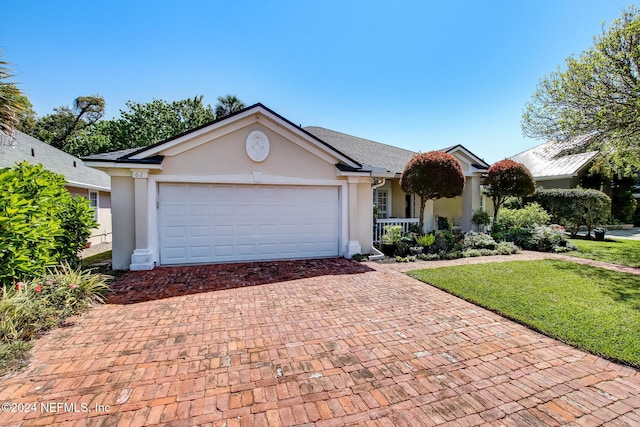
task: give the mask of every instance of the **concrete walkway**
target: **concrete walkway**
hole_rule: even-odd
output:
[[[31,363],[25,371],[0,380],[0,401],[16,404],[3,407],[0,418],[1,426],[23,425],[222,426],[361,426],[482,425],[502,426],[591,425],[640,426],[640,373],[558,342],[402,274],[399,266],[418,267],[414,264],[365,264],[350,274],[314,274],[297,279],[161,299],[132,304],[100,306],[36,341]],[[166,282],[181,280],[166,267]],[[533,256],[526,253],[507,260]]]

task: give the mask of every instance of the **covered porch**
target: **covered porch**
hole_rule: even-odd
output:
[[[477,229],[472,221],[474,212],[478,210],[487,210],[488,203],[481,189],[482,174],[486,172],[488,165],[459,145],[450,151],[462,164],[466,179],[463,195],[453,198],[445,198],[427,201],[424,211],[424,230],[417,230],[420,212],[420,197],[405,193],[400,186],[400,173],[390,177],[378,177],[373,187],[373,196],[375,221],[373,229],[373,242],[378,243],[387,225],[401,225],[404,233],[412,231],[429,232],[438,229],[438,221],[439,217],[445,218],[451,224],[454,231],[468,232]]]

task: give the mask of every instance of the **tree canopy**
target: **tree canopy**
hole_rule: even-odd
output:
[[[219,118],[216,111],[224,115],[230,114],[244,108],[244,104],[235,96],[219,97],[215,109],[204,103],[202,94],[192,98],[176,101],[169,101],[154,99],[150,102],[142,103],[131,101],[126,101],[126,109],[120,111],[120,116],[109,120],[101,120],[105,107],[104,99],[98,96],[80,97],[75,100],[73,108],[64,106],[56,108],[53,113],[40,118],[26,115],[20,124],[20,130],[76,156],[85,156],[98,153],[146,146],[182,134]]]
[[[461,195],[464,189],[465,179],[463,168],[458,159],[450,154],[438,151],[416,154],[407,164],[402,174],[400,182],[402,190],[407,193],[412,193],[421,197],[419,227],[423,231],[424,223],[424,208],[428,199],[451,198]]]
[[[90,127],[97,122],[104,116],[105,108],[105,101],[103,97],[96,95],[91,96],[81,96],[75,99],[73,103],[73,107],[63,106],[55,108],[53,113],[40,118],[36,118],[30,130],[27,126],[21,126],[34,137],[48,143],[57,148],[70,153],[75,154],[77,142],[74,137],[80,132]]]
[[[535,190],[535,182],[529,170],[522,164],[508,159],[494,163],[489,169],[484,182],[489,196],[492,198],[494,210],[494,222],[498,217],[498,212],[500,208],[504,203],[507,197],[513,196],[520,197],[533,194]]]
[[[215,107],[215,114],[217,119],[224,117],[239,111],[245,108],[245,104],[239,99],[233,95],[227,95],[225,96],[221,96],[217,98],[218,101]]]
[[[18,88],[15,83],[11,82],[13,75],[8,63],[0,58],[0,134],[11,135],[18,125],[20,117],[27,107],[25,103],[26,99]]]
[[[594,45],[577,57],[571,56],[566,59],[566,69],[559,69],[541,80],[531,100],[526,106],[521,125],[525,136],[563,141],[582,135],[590,136],[590,145],[606,153],[618,170],[629,170],[640,167],[640,82],[640,12],[634,5],[623,10],[621,17],[613,21],[608,28],[603,26],[602,33],[594,39]]]

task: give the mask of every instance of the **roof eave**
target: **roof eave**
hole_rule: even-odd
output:
[[[361,164],[324,141],[318,138],[279,114],[260,103],[257,103],[230,115],[213,121],[184,133],[137,150],[123,157],[132,160],[140,160],[147,157],[156,155],[161,151],[179,144],[187,139],[199,136],[201,133],[205,133],[222,126],[232,118],[237,120],[248,117],[257,112],[264,114],[270,115],[285,123],[289,128],[289,130],[310,141],[313,145],[320,146],[325,152],[329,151],[332,156],[350,166],[356,168],[361,168]]]

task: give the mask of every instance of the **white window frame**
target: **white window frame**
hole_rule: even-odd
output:
[[[391,203],[390,194],[389,190],[385,189],[376,189],[376,204],[378,207],[378,219],[386,219],[390,217],[391,211]],[[386,209],[383,210],[380,203],[380,196],[384,194],[385,198]]]
[[[88,196],[89,203],[92,208],[94,212],[94,219],[97,223],[98,219],[99,205],[99,192],[95,191],[89,191]]]

